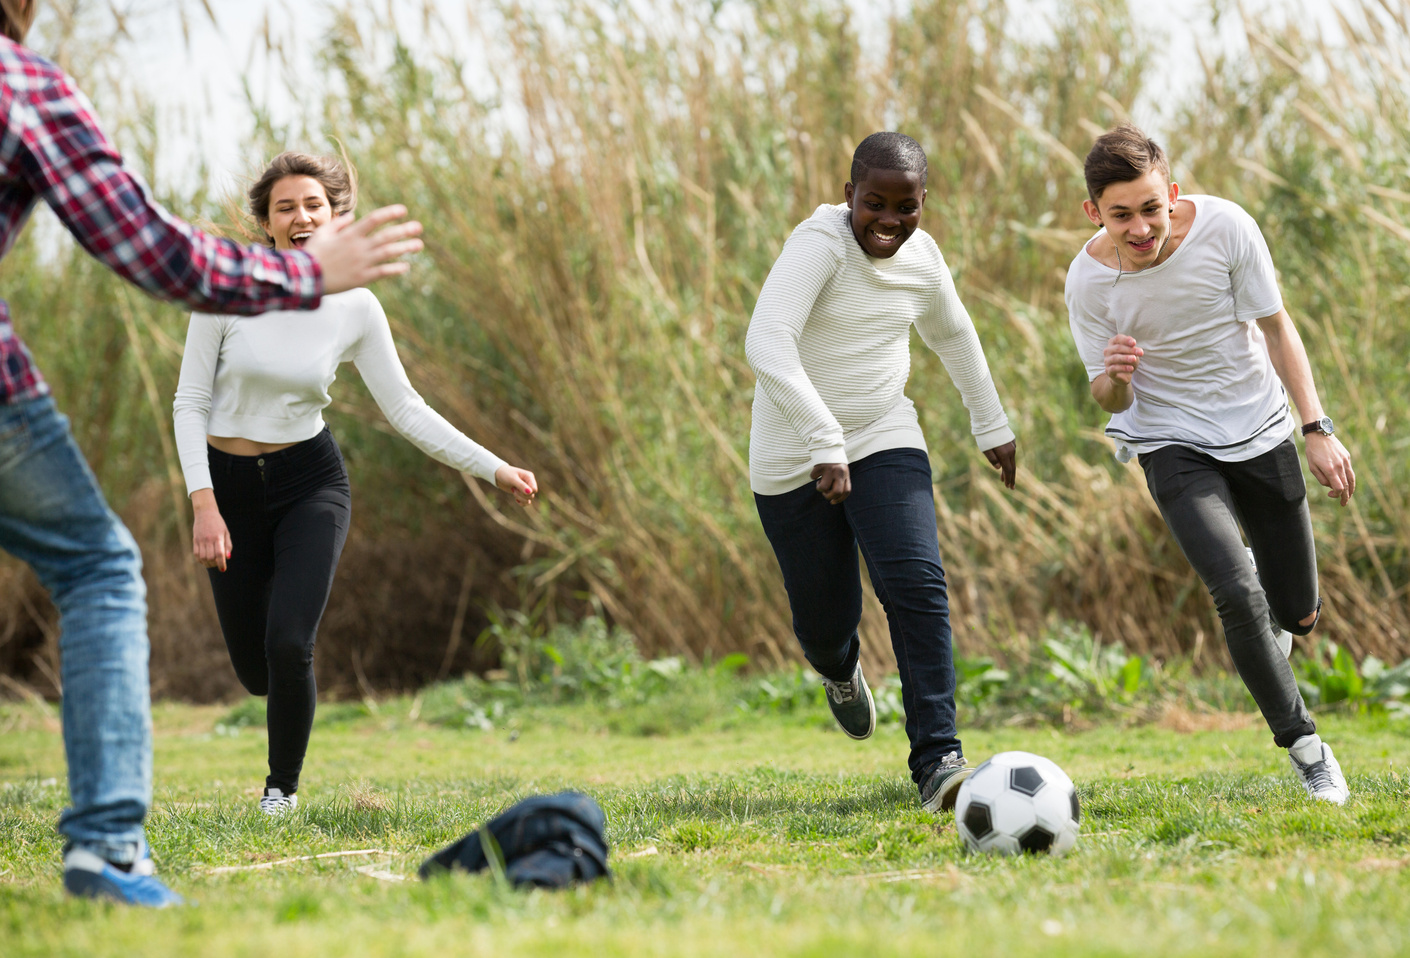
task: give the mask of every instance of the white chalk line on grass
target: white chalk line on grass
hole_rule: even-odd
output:
[[[300,856],[248,865],[234,866],[223,866],[209,869],[208,874],[220,874],[259,870],[267,870],[279,866],[300,862],[343,857],[370,855],[390,855],[394,853],[385,850],[373,848],[372,849],[350,850],[322,853],[314,855]]]
[[[406,876],[396,874],[387,870],[391,863],[391,859],[385,862],[356,867],[354,870],[358,873],[371,878],[388,882],[404,882],[408,880]]]

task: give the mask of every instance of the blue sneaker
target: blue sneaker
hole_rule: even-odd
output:
[[[94,853],[78,847],[71,848],[64,853],[64,886],[69,893],[78,897],[97,898],[125,904],[159,908],[181,905],[184,901],[181,896],[168,889],[155,875],[154,865],[144,845],[141,856],[133,865],[130,871],[124,871]]]

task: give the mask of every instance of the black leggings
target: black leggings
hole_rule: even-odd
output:
[[[266,784],[288,794],[296,792],[315,710],[316,687],[312,664],[314,641],[348,529],[351,508],[350,489],[342,455],[327,427],[317,437],[263,456],[235,456],[207,447],[215,498],[231,535],[232,551],[225,572],[209,569],[218,616],[234,669],[242,685],[252,694],[268,696],[269,773]]]
[[[1273,732],[1276,745],[1287,747],[1317,728],[1305,706],[1289,664],[1277,647],[1274,632],[1279,627],[1297,634],[1307,634],[1316,621],[1305,626],[1299,622],[1320,609],[1314,543],[1299,452],[1290,439],[1269,452],[1244,462],[1223,462],[1186,446],[1170,445],[1139,456],[1151,494],[1183,552],[1214,598],[1233,662]],[[1258,564],[1256,573],[1240,538],[1241,525]]]

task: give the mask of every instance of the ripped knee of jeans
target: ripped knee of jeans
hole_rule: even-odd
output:
[[[1320,620],[1320,611],[1323,605],[1323,600],[1319,596],[1315,610],[1312,611],[1313,620],[1305,625],[1298,621],[1283,627],[1293,635],[1304,636],[1308,634],[1313,630]]]

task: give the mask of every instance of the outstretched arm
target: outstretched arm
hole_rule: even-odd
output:
[[[539,490],[532,472],[512,466],[466,436],[431,408],[411,384],[400,361],[384,311],[374,295],[365,291],[357,295],[365,297],[366,309],[363,331],[352,358],[378,405],[395,429],[429,456],[460,471],[465,475],[483,480],[515,495],[517,501],[527,506]]]
[[[20,174],[33,190],[50,205],[79,243],[91,254],[126,279],[158,298],[179,302],[201,312],[246,314],[275,309],[312,309],[324,292],[336,292],[405,270],[406,264],[387,261],[420,248],[420,224],[385,225],[405,215],[404,207],[387,208],[352,226],[349,219],[322,228],[305,251],[276,251],[213,237],[174,217],[153,200],[144,185],[124,166],[121,156],[99,126],[87,100],[67,77],[59,77],[18,103],[14,93],[4,98],[21,141]]]
[[[1303,423],[1310,423],[1323,417],[1324,413],[1315,387],[1306,349],[1285,307],[1273,315],[1256,320],[1263,334],[1272,364],[1294,404]],[[1329,489],[1328,498],[1337,498],[1344,507],[1354,493],[1356,483],[1349,453],[1336,437],[1314,432],[1305,437],[1308,465],[1315,478]]]

